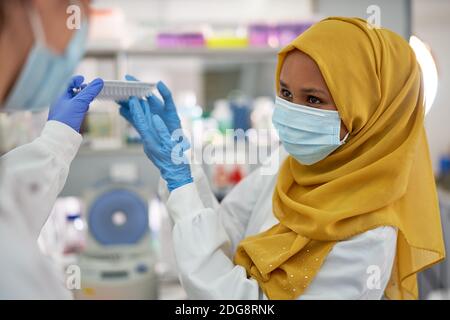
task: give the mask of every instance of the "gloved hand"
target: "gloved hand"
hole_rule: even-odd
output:
[[[173,100],[171,92],[163,82],[159,81],[157,84],[157,89],[163,98],[164,102],[154,95],[147,96],[147,102],[150,107],[150,112],[159,115],[168,129],[173,138],[176,138],[178,142],[181,142],[181,146],[185,152],[187,150],[191,147],[189,141],[184,135],[181,128],[181,122],[177,113],[175,104]],[[118,101],[117,103],[121,106],[119,111],[122,116],[136,128],[135,124],[130,112],[129,100],[125,101]],[[139,81],[134,77],[126,74],[125,79],[129,81]]]
[[[173,140],[167,127],[159,115],[152,113],[148,102],[144,99],[139,99],[132,97],[128,102],[129,112],[129,116],[134,126],[140,135],[142,139],[144,147],[144,151],[147,156],[160,171],[161,175],[166,182],[169,190],[170,191],[189,183],[193,182],[189,165],[187,159],[184,155],[184,150],[179,142]]]
[[[84,118],[89,108],[89,105],[101,91],[103,87],[103,80],[99,78],[96,79],[87,85],[83,83],[84,77],[79,75],[73,77],[65,93],[57,100],[51,106],[49,111],[48,120],[53,120],[61,122],[69,126],[79,133],[79,131]],[[80,92],[76,93],[72,92],[74,88],[83,88]]]
[[[163,120],[169,131],[171,135],[175,129],[181,129],[181,123],[179,117],[177,113],[175,104],[170,91],[167,87],[163,82],[159,81],[156,86],[159,92],[163,98],[164,102],[163,103],[160,99],[153,95],[148,96],[147,100],[150,106],[152,113],[159,115],[162,120]],[[122,107],[120,111],[123,116],[128,119],[129,112],[127,112],[127,102],[118,102]],[[134,77],[130,75],[126,75],[125,79],[129,81],[140,81]]]

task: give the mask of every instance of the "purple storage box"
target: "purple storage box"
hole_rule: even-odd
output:
[[[277,32],[280,46],[285,46],[291,42],[302,33],[308,29],[312,24],[313,23],[291,23],[289,24],[281,24],[277,26]]]
[[[267,24],[253,24],[248,27],[249,40],[249,44],[252,46],[259,47],[267,47],[268,45],[270,36],[272,35],[274,31],[274,27]]]
[[[250,45],[259,47],[263,46],[264,47],[269,46],[269,39],[273,38],[277,39],[278,45],[282,47],[288,44],[312,25],[312,23],[288,23],[278,24],[273,26],[268,24],[253,24],[249,26],[249,37]]]
[[[157,46],[161,48],[169,48],[190,47],[205,47],[205,40],[203,34],[199,32],[185,33],[170,33],[164,32],[166,33],[160,33],[157,35],[156,42]]]

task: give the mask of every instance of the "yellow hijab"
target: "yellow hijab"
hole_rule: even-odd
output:
[[[424,127],[424,102],[421,73],[414,54],[405,40],[390,30],[370,28],[364,20],[356,18],[330,17],[312,26],[279,53],[276,81],[278,87],[281,66],[287,53],[296,48],[309,55],[317,63],[333,97],[342,120],[350,132],[348,142],[326,158],[313,165],[305,166],[290,157],[282,164],[273,196],[273,212],[280,223],[265,232],[246,238],[239,244],[234,262],[245,267],[249,277],[255,278],[269,299],[294,299],[301,295],[314,278],[331,249],[338,242],[380,226],[393,226],[398,228],[397,248],[393,271],[385,293],[389,299],[417,299],[418,293],[416,273],[444,259],[445,255],[437,196]]]

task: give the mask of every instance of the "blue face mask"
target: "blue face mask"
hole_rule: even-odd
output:
[[[286,151],[302,164],[306,165],[310,165],[322,160],[344,143],[348,136],[348,132],[342,141],[340,141],[340,128],[341,120],[337,111],[329,110],[323,110],[301,105],[295,104],[278,97],[276,97],[275,104],[275,108],[272,119],[274,125],[278,132],[279,137]]]
[[[84,53],[85,44],[87,37],[88,22],[84,21],[80,29],[76,30],[64,53],[61,55],[54,53],[46,44],[45,35],[40,17],[34,9],[30,7],[30,20],[35,39],[34,45],[29,54],[26,62],[15,84],[5,102],[1,111],[11,112],[18,111],[36,111],[49,106],[64,90],[67,86],[70,79]]]

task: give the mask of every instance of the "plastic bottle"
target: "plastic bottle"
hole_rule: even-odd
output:
[[[83,250],[85,246],[85,242],[84,223],[79,213],[69,213],[66,218],[64,249],[64,255],[78,254]]]

